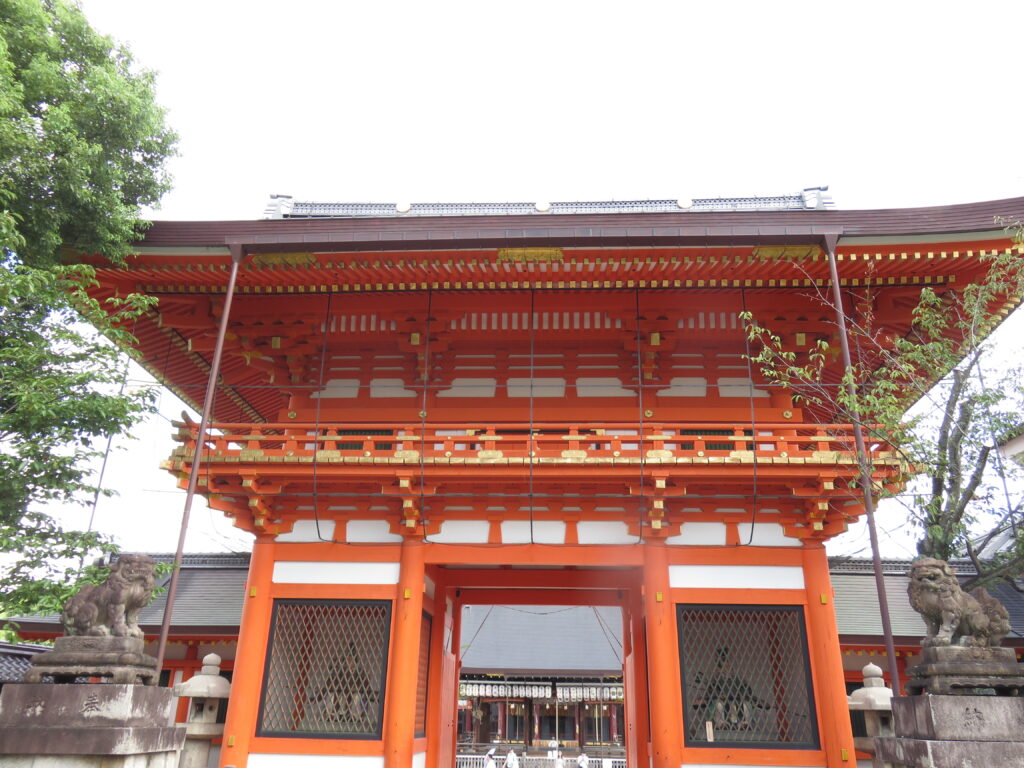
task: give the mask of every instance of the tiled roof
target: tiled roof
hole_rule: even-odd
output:
[[[840,558],[830,558],[831,579],[835,594],[835,606],[839,635],[876,637],[882,634],[881,621],[871,560],[848,560]],[[893,635],[916,641],[925,636],[926,630],[923,621],[910,605],[907,593],[910,560],[885,560],[882,565]],[[1010,615],[1011,632],[1008,641],[1024,639],[1024,591],[1003,581],[988,587],[989,592],[1003,603]],[[955,561],[950,564],[956,573],[962,576],[974,574],[974,569],[968,561]]]
[[[50,649],[45,646],[0,642],[0,685],[10,682],[21,682],[25,671],[30,667],[30,660],[33,655]]]
[[[562,607],[470,606],[463,620],[464,670],[542,670],[557,669],[600,673],[621,667],[621,615],[617,608]],[[182,568],[173,623],[177,633],[204,634],[234,634],[240,622],[249,554],[187,554]],[[881,623],[871,560],[838,557],[829,559],[839,634],[846,637],[873,641],[881,637]],[[916,643],[926,633],[923,622],[910,606],[906,590],[911,560],[885,560],[883,566],[894,636]],[[989,589],[1007,607],[1013,628],[1009,641],[1024,639],[1024,590],[1002,582]],[[164,593],[142,612],[141,623],[150,635],[158,631],[166,600]],[[16,619],[28,629],[59,631],[59,616]],[[973,572],[968,561],[954,562],[956,572],[964,576]],[[156,559],[171,561],[171,555],[155,554]]]
[[[248,553],[204,553],[186,555],[183,560],[173,618],[173,625],[180,630],[186,628],[194,634],[202,634],[204,630],[214,634],[235,634],[240,623],[245,584],[248,572],[249,558]],[[159,631],[167,598],[166,591],[156,597],[140,614],[140,625],[150,634]],[[11,620],[32,629],[51,627],[60,631],[59,615],[38,617],[20,617]],[[163,562],[173,562],[173,555],[151,552],[150,557]],[[158,587],[166,587],[170,579],[169,575],[158,582]]]
[[[721,212],[754,211],[816,210],[832,206],[831,198],[826,193],[827,187],[808,188],[797,194],[768,196],[700,198],[689,200],[655,200],[527,203],[523,202],[489,203],[337,203],[293,200],[289,195],[272,195],[264,212],[264,218],[370,218],[436,216],[495,216],[528,215],[642,213],[657,213],[689,211]]]
[[[541,672],[558,670],[562,672],[618,675],[622,669],[622,613],[617,607],[500,606],[470,605],[464,611],[461,629],[462,655],[462,672],[466,674],[491,671]]]

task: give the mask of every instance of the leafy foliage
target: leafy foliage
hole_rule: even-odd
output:
[[[152,404],[149,391],[119,392],[127,363],[117,346],[132,348],[131,322],[152,300],[134,296],[102,306],[87,294],[95,278],[91,267],[73,263],[72,252],[100,254],[114,261],[122,260],[147,223],[140,218],[140,206],[155,204],[171,184],[165,165],[177,143],[153,97],[153,74],[135,69],[129,51],[92,30],[78,7],[62,0],[0,0],[0,615],[57,609],[80,576],[77,561],[87,553],[112,550],[112,543],[93,533],[63,530],[43,509],[49,503],[87,500],[95,493],[87,466],[110,435],[125,434]]]
[[[777,334],[747,314],[753,359],[769,382],[792,391],[795,401],[831,413],[836,420],[861,424],[872,440],[897,446],[911,471],[905,492],[879,487],[880,495],[893,495],[905,504],[918,532],[919,554],[946,559],[968,556],[974,560],[980,576],[967,586],[1024,572],[1024,500],[1014,488],[1020,474],[1019,466],[998,457],[998,440],[1020,427],[1024,405],[1024,369],[1000,357],[988,335],[999,310],[1009,301],[1018,300],[1024,290],[1024,265],[1018,254],[1004,253],[982,257],[982,278],[967,285],[940,290],[927,286],[919,290],[910,328],[898,334],[876,322],[877,291],[868,287],[851,294],[853,311],[847,308],[853,365],[838,378],[830,339],[818,339],[807,352],[793,349]],[[831,296],[822,290],[813,299],[834,314]]]
[[[0,610],[17,612],[41,606],[61,592],[47,582],[72,583],[77,569],[69,560],[95,549],[109,551],[112,546],[94,533],[63,531],[50,516],[38,510],[48,502],[86,501],[97,489],[90,483],[88,461],[98,456],[107,435],[125,432],[150,408],[151,391],[118,392],[127,363],[115,344],[131,344],[131,336],[124,325],[153,301],[136,295],[117,306],[104,308],[86,293],[93,271],[83,265],[42,269],[20,266],[10,258],[0,269],[0,551],[8,553],[0,575]],[[83,320],[101,330],[94,332]]]
[[[20,238],[16,249],[24,263],[40,267],[54,262],[61,247],[102,254],[114,259],[126,256],[128,244],[143,231],[140,206],[155,204],[171,184],[164,164],[174,151],[176,136],[164,125],[164,112],[153,102],[153,73],[134,70],[129,51],[93,31],[79,9],[61,0],[0,0],[0,188],[6,195],[0,220],[0,232],[9,234],[11,221],[15,221]]]

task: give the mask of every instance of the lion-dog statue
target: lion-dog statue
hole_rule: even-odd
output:
[[[61,618],[67,635],[109,636],[143,638],[143,633],[138,624],[139,613],[151,600],[154,583],[155,560],[145,555],[124,554],[112,565],[108,578],[101,585],[86,585],[67,602]]]
[[[967,593],[962,590],[953,571],[945,561],[925,556],[912,562],[908,592],[911,605],[925,620],[928,635],[922,641],[922,647],[957,645],[983,647],[998,647],[1010,630],[1008,613],[1004,606],[983,588],[979,587]]]

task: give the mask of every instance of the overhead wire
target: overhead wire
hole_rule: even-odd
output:
[[[528,476],[529,535],[531,544],[535,544],[534,531],[534,463],[536,448],[534,428],[535,346],[536,321],[535,300],[535,290],[531,287],[530,291],[529,338],[529,394],[528,403],[529,427],[527,444]]]
[[[323,340],[321,345],[318,384],[315,394],[316,403],[314,409],[313,453],[312,472],[312,501],[317,539],[322,542],[337,543],[336,529],[329,538],[325,538],[322,534],[319,512],[318,459],[321,443],[320,428],[326,364],[328,353],[328,340],[331,322],[331,315],[332,301],[334,293],[328,291],[323,326]]]
[[[745,546],[752,546],[759,503],[758,448],[758,431],[755,405],[754,400],[754,381],[749,334],[748,332],[749,324],[747,316],[746,289],[741,287],[740,292],[741,297],[742,325],[746,364],[747,362],[748,397],[751,427],[752,465],[752,490],[750,528]]]
[[[424,349],[421,375],[422,383],[421,407],[419,415],[420,419],[419,462],[419,513],[423,542],[431,543],[428,538],[426,523],[425,494],[424,490],[425,478],[426,428],[428,400],[427,395],[431,376],[430,343],[432,330],[433,290],[428,288],[427,295],[426,314],[424,334]]]
[[[644,533],[646,508],[645,477],[645,419],[644,386],[642,358],[642,340],[639,289],[634,287],[635,358],[638,410],[638,432],[637,443],[639,450],[639,461],[638,468],[639,478],[638,531],[639,543],[644,543]]]

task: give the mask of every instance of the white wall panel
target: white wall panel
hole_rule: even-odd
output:
[[[805,585],[803,570],[800,566],[744,566],[722,565],[670,565],[669,570],[669,579],[671,588],[715,588],[738,589],[803,589]]]
[[[316,519],[302,519],[295,522],[290,532],[279,534],[275,537],[275,541],[284,543],[313,542],[325,540],[329,541],[333,540],[335,528],[335,520],[321,520],[319,524],[319,536],[318,536]]]
[[[532,522],[533,542],[545,544],[563,544],[565,540],[566,525],[564,521],[538,520]],[[527,520],[506,520],[501,523],[502,544],[522,544],[531,542],[531,522]]]
[[[289,768],[383,768],[384,762],[383,756],[325,755],[295,754],[262,754],[258,753],[248,755],[248,768],[280,768],[285,765]]]
[[[365,520],[349,520],[346,524],[346,541],[352,543],[396,543],[402,541],[402,536],[391,532],[388,521],[377,519],[367,519]]]
[[[398,584],[400,567],[398,562],[327,562],[305,561],[276,561],[274,565],[272,581],[275,583],[328,584]]]
[[[751,546],[767,546],[798,547],[802,546],[802,541],[785,535],[783,526],[778,523],[768,523],[758,522],[753,525],[753,537],[751,537],[751,523],[742,523],[738,524],[740,543],[745,545],[749,542]]]
[[[714,545],[723,546],[726,542],[726,527],[724,522],[684,522],[680,534],[666,538],[666,545]]]
[[[490,522],[485,520],[447,520],[442,523],[439,532],[428,536],[429,542],[456,544],[474,544],[487,543],[490,529]]]
[[[629,534],[627,523],[620,521],[579,521],[577,525],[578,543],[583,544],[633,544],[638,542],[639,537]]]

